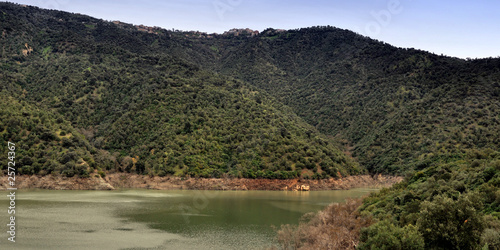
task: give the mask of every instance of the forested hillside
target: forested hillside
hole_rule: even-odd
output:
[[[62,174],[66,176],[73,176],[77,174],[84,177],[89,177],[89,171],[104,162],[98,160],[100,154],[85,140],[84,136],[77,132],[61,115],[34,107],[26,101],[24,95],[18,94],[9,95],[10,91],[5,90],[5,88],[0,91],[0,119],[2,144],[1,149],[7,149],[7,140],[17,145],[16,153],[20,157],[16,160],[17,172],[23,174]],[[0,81],[3,86],[13,87],[4,81]],[[19,88],[14,88],[10,90],[21,91]]]
[[[464,60],[440,56],[413,49],[403,49],[370,39],[346,30],[330,27],[315,27],[297,30],[281,31],[270,29],[263,31],[258,37],[228,36],[213,40],[191,39],[192,47],[199,47],[198,56],[206,55],[207,46],[219,48],[206,58],[214,58],[203,66],[246,81],[271,93],[309,123],[324,133],[341,140],[357,159],[372,172],[393,173],[403,173],[409,170],[417,170],[428,166],[428,162],[462,157],[466,149],[481,148],[497,149],[500,144],[500,59]]]
[[[144,174],[204,177],[293,178],[324,178],[363,173],[363,169],[336,148],[333,142],[264,92],[241,81],[205,70],[192,63],[164,52],[158,52],[145,43],[149,37],[134,29],[128,30],[115,24],[83,16],[34,8],[3,4],[1,30],[3,30],[2,81],[16,89],[4,94],[23,92],[22,99],[26,106],[37,106],[43,113],[58,114],[60,122],[41,122],[55,135],[61,130],[70,135],[70,128],[59,129],[59,123],[70,125],[78,131],[83,144],[102,160],[91,166],[103,171],[123,171]],[[51,173],[49,164],[45,158],[19,153],[20,157],[32,157],[33,161],[20,161],[21,173]],[[36,144],[42,134],[21,122],[18,128],[10,128],[8,123],[2,120],[4,130],[32,133],[26,144]],[[72,136],[65,139],[55,136],[55,151],[70,155],[79,150],[80,143],[65,143]],[[4,141],[17,139],[18,135],[10,133],[3,136]],[[81,153],[72,158],[77,162],[83,162]],[[12,115],[13,107],[6,110],[5,116]],[[17,100],[21,96],[12,94],[9,100]],[[65,160],[59,160],[59,164],[66,164]],[[63,169],[60,173],[71,174]]]

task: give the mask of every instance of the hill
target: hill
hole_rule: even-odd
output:
[[[23,91],[23,100],[29,105],[38,107],[43,112],[58,114],[63,121],[83,135],[79,138],[104,157],[103,163],[97,165],[98,170],[135,172],[141,174],[204,177],[220,177],[227,176],[257,178],[316,178],[333,177],[362,173],[364,169],[337,149],[331,139],[324,136],[266,93],[239,80],[202,69],[197,65],[164,52],[160,53],[147,43],[147,39],[159,35],[140,31],[135,28],[102,21],[85,16],[2,3],[2,22],[0,28],[3,32],[2,43],[4,52],[1,59],[2,68],[10,74],[4,81]],[[39,173],[47,168],[45,159],[39,158],[31,165],[37,165],[31,173]],[[56,151],[79,150],[74,144],[61,144]],[[50,122],[43,125],[57,133],[59,127]],[[40,134],[28,127],[20,127],[29,133]],[[17,138],[10,134],[3,140],[12,140]],[[8,124],[2,124],[4,128],[8,129]]]
[[[271,94],[320,131],[341,141],[358,161],[372,172],[381,173],[403,173],[424,168],[431,162],[462,157],[467,149],[484,148],[498,149],[500,125],[500,59],[464,60],[436,55],[419,50],[397,48],[390,45],[364,37],[353,32],[331,27],[314,27],[295,30],[281,31],[270,29],[263,31],[257,36],[246,36],[222,35],[216,39],[189,39],[192,54],[197,54],[191,58],[205,57],[207,61],[199,60],[201,66],[245,81]]]

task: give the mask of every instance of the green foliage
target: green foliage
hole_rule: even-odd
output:
[[[386,249],[401,250],[420,249],[424,249],[424,239],[416,226],[412,225],[407,225],[402,228],[395,225],[387,220],[383,220],[367,228],[364,228],[361,233],[360,239],[363,243],[358,246],[358,249]]]
[[[232,43],[222,39],[201,40],[192,38],[192,61],[201,65],[238,78],[266,91],[283,103],[291,107],[294,112],[323,133],[336,136],[347,149],[371,172],[395,174],[404,174],[408,171],[422,169],[430,162],[439,161],[444,162],[458,158],[467,150],[486,147],[500,148],[500,72],[500,59],[491,58],[468,61],[436,55],[412,49],[401,49],[362,36],[349,31],[327,26],[284,31],[265,30],[258,37],[233,39]],[[225,51],[206,53],[208,46],[226,47]]]
[[[89,162],[94,162],[94,154],[91,153],[93,147],[87,143],[73,143],[74,139],[82,136],[67,122],[62,119],[60,115],[34,107],[21,96],[13,97],[4,90],[0,94],[0,151],[7,152],[7,142],[11,142],[16,144],[16,156],[15,160],[17,169],[19,174],[39,174],[43,175],[52,173],[59,174],[86,176]],[[62,137],[57,131],[69,131],[67,137]],[[78,167],[74,162],[80,161]],[[2,170],[6,170],[6,164]]]
[[[104,171],[98,171],[98,175],[102,178],[104,178],[106,175]]]
[[[453,249],[477,249],[486,245],[492,246],[498,244],[494,237],[500,230],[498,214],[500,195],[497,177],[500,176],[500,170],[497,166],[500,153],[489,149],[468,151],[464,159],[454,161],[447,163],[432,163],[429,167],[409,175],[403,182],[366,198],[360,210],[374,215],[381,220],[395,219],[395,227],[404,227],[410,225],[415,225],[424,238],[426,248]],[[367,243],[376,241],[376,235],[361,239]]]
[[[485,229],[484,233],[482,234],[480,247],[481,246],[483,246],[482,250],[483,249],[500,249],[500,223],[499,223],[494,227]]]
[[[479,212],[482,206],[478,194],[473,193],[468,195],[461,195],[456,201],[448,197],[438,196],[434,197],[433,201],[423,201],[421,211],[417,224],[426,241],[427,247],[437,247],[445,249],[476,249],[479,245],[484,228],[484,222],[482,216]]]
[[[346,175],[363,173],[364,169],[337,149],[333,140],[323,135],[265,92],[253,87],[242,81],[206,70],[174,53],[162,52],[149,47],[155,40],[156,46],[166,46],[170,32],[165,32],[164,37],[151,39],[151,35],[125,25],[121,26],[84,16],[17,6],[10,4],[0,4],[8,14],[7,21],[0,24],[0,30],[8,29],[5,42],[15,47],[23,40],[30,41],[28,46],[35,48],[31,54],[22,57],[20,50],[7,51],[9,55],[0,59],[10,67],[8,83],[24,92],[23,98],[30,105],[35,105],[45,112],[59,114],[57,121],[48,125],[48,129],[39,133],[39,139],[46,141],[58,140],[59,145],[67,149],[83,147],[92,152],[89,158],[99,167],[108,171],[123,171],[129,173],[202,177],[216,177],[231,176],[235,177],[284,179],[301,177],[301,173],[295,166],[297,161],[310,169],[324,169],[326,174],[315,176],[322,179],[339,174]],[[78,158],[64,151],[56,158],[63,166],[64,174],[70,176],[75,174],[88,175],[77,162]],[[71,121],[71,128],[60,127],[63,120]],[[25,173],[37,174],[36,169],[26,168]],[[52,22],[54,14],[65,22]],[[207,49],[213,53],[219,50]]]

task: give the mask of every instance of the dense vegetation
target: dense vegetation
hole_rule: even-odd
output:
[[[343,249],[347,248],[370,249],[500,249],[500,152],[488,149],[484,150],[471,150],[461,159],[445,163],[435,162],[423,170],[408,175],[403,182],[366,197],[359,209],[352,209],[353,200],[345,205],[333,205],[315,215],[306,215],[298,227],[288,225],[282,226],[278,232],[278,239],[284,249]]]
[[[100,164],[95,167],[102,171],[122,171],[163,176],[168,175],[200,177],[221,177],[226,176],[256,178],[321,178],[363,173],[362,169],[351,159],[339,151],[331,140],[321,134],[267,94],[252,87],[241,81],[204,70],[193,64],[165,53],[154,53],[134,39],[134,33],[102,21],[61,12],[49,12],[45,15],[28,15],[37,9],[6,5],[1,29],[6,30],[4,38],[7,55],[2,57],[2,65],[10,74],[6,81],[23,90],[23,99],[48,113],[56,112],[80,132],[82,142],[99,153]],[[20,162],[19,167],[32,170],[23,173],[44,173],[45,167],[33,167]],[[34,48],[23,56],[19,41],[25,41],[24,49]],[[25,13],[25,19],[20,19],[6,12],[10,8],[19,16]],[[118,46],[115,37],[123,37],[126,45]],[[8,133],[3,140],[15,140],[14,136]],[[49,122],[43,126],[54,127],[55,133],[59,128]],[[31,131],[31,127],[20,126],[19,130]],[[76,145],[65,143],[63,147],[69,148]],[[27,146],[36,144],[28,138]],[[77,154],[74,161],[83,161]],[[92,30],[103,28],[94,35]],[[7,130],[8,124],[1,124]]]
[[[284,248],[318,248],[403,249],[500,249],[500,58],[465,60],[436,55],[413,49],[402,49],[344,30],[331,27],[316,27],[285,31],[269,29],[257,35],[243,32],[218,35],[166,30],[154,27],[139,27],[118,22],[107,22],[82,15],[0,3],[0,108],[0,149],[5,153],[7,141],[15,142],[18,147],[16,165],[20,174],[59,174],[84,177],[116,171],[165,176],[274,178],[326,178],[370,172],[405,175],[405,181],[366,198],[358,210],[359,202],[332,206],[318,215],[306,218],[297,228],[283,227],[278,236]]]
[[[448,156],[454,157],[469,149],[480,148],[498,149],[500,145],[500,59],[485,59],[469,61],[440,56],[412,49],[401,49],[361,36],[349,31],[330,27],[315,27],[305,29],[285,31],[267,30],[257,37],[249,38],[237,37],[213,40],[192,39],[193,47],[200,47],[199,58],[206,54],[202,48],[210,45],[220,48],[210,57],[215,59],[202,65],[244,80],[271,93],[309,123],[325,134],[337,137],[358,160],[372,172],[383,173],[403,173],[425,167],[428,161],[434,161],[436,157]]]
[[[401,183],[366,198],[361,210],[375,216],[381,221],[366,230],[361,239],[367,241],[366,246],[377,246],[377,241],[387,230],[381,227],[388,227],[395,231],[416,228],[415,237],[419,236],[420,240],[428,248],[435,247],[445,249],[474,249],[487,246],[491,249],[500,249],[500,152],[487,149],[485,150],[472,150],[462,159],[445,163],[434,163],[427,168],[410,175]]]
[[[25,174],[40,174],[42,175],[54,173],[63,174],[67,176],[72,176],[76,174],[83,176],[89,176],[89,172],[96,168],[101,162],[96,162],[96,156],[100,154],[66,121],[60,115],[38,109],[29,104],[19,95],[14,98],[1,91],[0,94],[0,136],[2,143],[0,147],[4,153],[7,151],[7,141],[14,142],[17,146],[16,153],[18,157],[16,164],[18,173]]]

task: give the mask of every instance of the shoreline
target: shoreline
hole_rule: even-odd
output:
[[[281,180],[277,179],[215,178],[190,178],[149,176],[125,173],[111,173],[103,177],[94,177],[83,178],[77,177],[68,177],[48,175],[45,176],[29,175],[16,176],[16,188],[21,189],[76,190],[110,190],[126,188],[148,189],[161,190],[239,190],[300,191],[301,187],[304,191],[333,190],[344,190],[363,187],[367,188],[371,187],[375,188],[388,187],[403,180],[402,176],[366,175],[349,176],[338,179],[333,178],[318,180],[294,179]],[[8,176],[0,176],[0,188],[7,191],[8,185]]]

